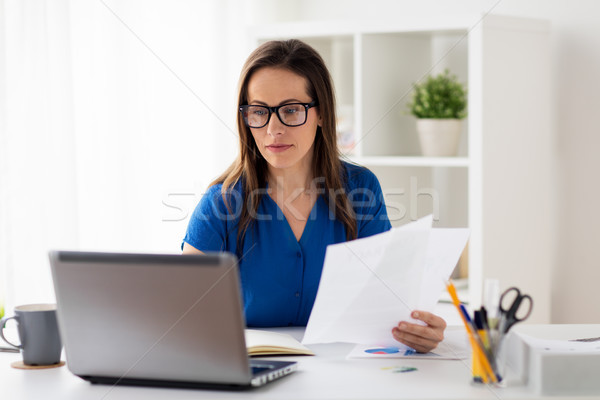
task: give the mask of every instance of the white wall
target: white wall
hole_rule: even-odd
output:
[[[600,215],[597,201],[600,197],[600,187],[593,177],[600,168],[600,158],[597,150],[600,146],[600,131],[596,120],[600,107],[600,50],[600,25],[598,21],[600,2],[592,0],[496,0],[490,1],[464,0],[460,1],[432,0],[421,1],[373,0],[368,2],[352,0],[307,0],[293,13],[282,11],[280,19],[294,20],[385,19],[392,19],[396,16],[416,13],[420,15],[482,12],[545,19],[551,21],[553,32],[553,61],[548,67],[552,70],[553,105],[556,148],[557,170],[548,173],[556,176],[556,192],[558,208],[555,214],[547,216],[549,229],[556,229],[557,246],[547,250],[553,253],[556,263],[547,270],[552,276],[552,323],[600,323],[600,291],[597,287],[600,277]],[[275,7],[276,0],[264,0],[264,7]]]

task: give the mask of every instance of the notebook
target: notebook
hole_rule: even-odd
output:
[[[255,356],[294,355],[315,355],[314,352],[302,344],[292,336],[284,333],[251,329],[246,329],[245,333],[245,337],[248,354],[253,357]]]
[[[65,349],[68,368],[74,374],[93,383],[232,389],[241,389],[259,386],[290,373],[296,369],[296,362],[249,359],[244,334],[244,322],[236,256],[226,253],[195,255],[172,255],[53,251],[49,255],[57,303],[57,313],[60,333]]]

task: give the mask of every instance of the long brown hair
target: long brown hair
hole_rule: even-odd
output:
[[[317,183],[320,193],[327,193],[326,200],[332,213],[345,226],[347,240],[356,239],[357,229],[355,213],[345,193],[345,180],[337,146],[335,100],[335,96],[331,77],[321,56],[310,46],[299,40],[292,39],[284,41],[269,41],[258,47],[248,58],[241,71],[238,89],[238,106],[247,104],[248,84],[253,73],[261,68],[268,67],[284,68],[305,78],[308,84],[307,91],[313,100],[317,100],[323,126],[318,127],[315,138],[312,170],[313,178],[322,177]],[[240,248],[246,232],[252,221],[252,215],[256,215],[261,197],[259,189],[266,187],[267,172],[268,164],[260,153],[249,128],[245,125],[240,112],[237,116],[240,152],[238,157],[228,169],[210,185],[222,183],[222,194],[229,209],[227,194],[241,179],[243,186],[244,205],[241,210],[238,228],[238,248]]]

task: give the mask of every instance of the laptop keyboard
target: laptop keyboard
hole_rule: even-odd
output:
[[[258,365],[260,366],[252,366],[252,374],[255,375],[264,371],[269,370],[274,368],[271,366],[262,366]]]
[[[273,364],[265,364],[257,363],[251,366],[253,374],[253,377],[250,384],[255,387],[260,386],[268,382],[286,375],[296,370],[297,363],[293,362],[283,362],[273,361]]]

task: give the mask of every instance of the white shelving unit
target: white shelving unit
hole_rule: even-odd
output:
[[[502,287],[517,286],[535,298],[535,308],[530,322],[547,323],[550,318],[550,274],[552,261],[549,250],[553,247],[552,156],[553,142],[550,122],[549,25],[546,21],[491,15],[468,15],[422,19],[411,18],[380,24],[325,22],[290,23],[255,27],[250,32],[253,45],[272,39],[299,38],[316,48],[324,58],[332,74],[336,88],[339,114],[345,132],[353,132],[354,144],[350,159],[369,168],[377,174],[384,191],[392,224],[396,226],[434,212],[437,227],[469,227],[472,232],[467,254],[469,298],[473,307],[479,306],[484,278],[499,278]],[[428,74],[441,72],[447,68],[468,86],[468,113],[457,157],[421,157],[414,118],[408,114],[406,104],[410,99],[413,84]]]

